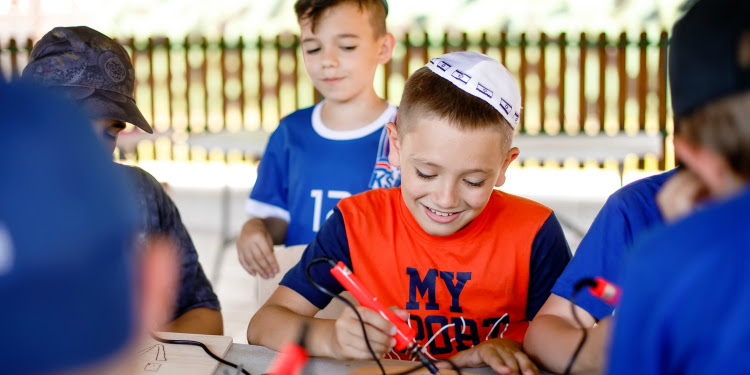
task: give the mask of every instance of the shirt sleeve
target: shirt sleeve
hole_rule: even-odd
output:
[[[571,252],[566,240],[561,226],[555,215],[551,213],[536,235],[532,247],[530,266],[530,273],[526,314],[527,320],[532,320],[549,296],[552,286],[563,271],[571,258]]]
[[[220,305],[217,297],[198,260],[198,255],[191,238],[181,219],[179,212],[174,203],[166,193],[159,182],[148,173],[143,170],[140,183],[144,185],[144,192],[151,191],[146,208],[149,212],[147,220],[147,235],[167,235],[171,240],[176,242],[180,266],[180,278],[176,309],[173,318],[176,318],[188,311],[200,307],[204,307],[215,310],[220,310]]]
[[[288,209],[289,169],[289,150],[288,137],[286,137],[286,128],[283,121],[270,137],[263,156],[260,162],[256,180],[246,205],[246,212],[255,217],[275,217],[290,222],[290,215]]]
[[[335,207],[332,214],[323,224],[313,240],[304,251],[299,262],[286,273],[279,284],[290,288],[304,297],[318,308],[322,309],[326,307],[332,298],[314,287],[307,278],[307,269],[314,260],[321,257],[327,257],[336,262],[343,261],[348,268],[352,269],[351,259],[343,216],[339,208]],[[334,294],[339,294],[345,290],[330,273],[331,266],[326,261],[313,265],[310,269],[310,275],[313,280]]]
[[[552,293],[570,300],[573,295],[574,286],[579,280],[599,276],[614,282],[619,271],[625,255],[625,250],[632,242],[632,235],[620,201],[616,196],[612,196],[607,201],[598,214],[587,233],[582,240],[573,258],[553,287]],[[615,308],[589,293],[577,293],[575,303],[589,313],[598,320],[611,315]]]

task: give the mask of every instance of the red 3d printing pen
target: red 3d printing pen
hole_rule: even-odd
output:
[[[397,328],[397,333],[395,334],[396,344],[395,349],[400,350],[408,349],[413,351],[417,345],[415,339],[416,335],[416,331],[399,318],[393,311],[388,308],[374,295],[362,283],[343,262],[339,261],[330,271],[339,282],[360,304],[377,312],[385,319],[394,324]]]
[[[281,350],[270,366],[266,375],[300,375],[308,359],[308,355],[304,347],[308,329],[307,324],[303,324],[302,328],[297,342],[290,342],[283,346]]]
[[[621,296],[621,290],[616,284],[612,283],[601,277],[594,277],[594,285],[591,286],[589,290],[591,294],[599,298],[605,302],[613,306],[617,305]]]

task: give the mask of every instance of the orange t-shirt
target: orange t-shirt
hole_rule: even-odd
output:
[[[532,243],[552,211],[539,203],[498,191],[493,192],[485,209],[463,229],[449,236],[440,237],[428,234],[422,229],[406,207],[399,188],[374,190],[341,200],[338,205],[344,220],[353,273],[387,306],[394,305],[411,313],[409,324],[418,331],[417,340],[435,358],[443,358],[469,348],[491,338],[502,337],[522,341],[528,325],[526,313]]]
[[[290,288],[322,310],[332,299],[314,287],[308,280],[307,271],[312,279],[333,293],[340,293],[344,289],[329,272],[330,268],[317,262],[321,257],[344,262],[375,296],[387,306],[396,306],[412,313],[408,323],[418,332],[417,340],[433,358],[444,358],[492,338],[499,337],[522,341],[528,324],[548,297],[553,284],[570,260],[571,255],[559,223],[550,209],[538,203],[498,191],[493,192],[484,210],[462,230],[449,236],[442,237],[429,235],[420,227],[403,202],[400,188],[369,191],[341,200],[303,254],[298,264],[286,273],[280,284]],[[389,358],[400,357],[406,359],[398,353],[391,352]]]

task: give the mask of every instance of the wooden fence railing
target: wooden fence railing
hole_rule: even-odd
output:
[[[423,32],[412,32],[399,35],[393,59],[376,73],[375,87],[378,93],[397,105],[406,77],[433,57],[448,51],[473,50],[487,54],[503,62],[519,81],[524,107],[519,131],[522,136],[531,135],[612,136],[623,137],[647,134],[664,138],[671,130],[667,92],[666,63],[667,33],[634,36],[623,33],[617,36],[582,34],[573,37],[565,34],[509,35],[503,32],[486,32],[476,35],[461,33],[427,34]],[[273,131],[280,118],[298,108],[308,106],[320,99],[306,75],[297,35],[285,34],[268,40],[263,37],[210,40],[203,37],[174,40],[162,37],[144,39],[122,38],[118,39],[131,54],[136,72],[136,101],[157,132],[169,135],[172,144],[179,144],[195,134],[221,132],[259,132],[263,134]],[[28,58],[32,40],[0,42],[0,77],[10,80],[18,77]],[[147,143],[149,147],[138,147],[138,158],[190,159],[203,157],[169,148],[168,152],[146,151],[157,143]],[[666,154],[638,157],[655,159],[663,169]],[[243,158],[258,157],[246,151]],[[123,158],[136,158],[127,151]]]

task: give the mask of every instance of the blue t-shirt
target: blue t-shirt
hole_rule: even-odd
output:
[[[639,180],[627,185],[611,195],[596,217],[580,244],[573,258],[555,284],[551,292],[567,299],[571,299],[575,283],[582,279],[600,276],[614,283],[619,283],[618,273],[629,250],[637,237],[647,230],[664,223],[655,200],[655,195],[666,180],[674,174],[676,169],[667,172]],[[614,308],[589,293],[579,292],[576,297],[576,304],[588,312],[598,320],[612,314]]]
[[[284,118],[271,136],[258,169],[258,176],[246,206],[247,213],[255,217],[273,217],[283,219],[289,223],[285,240],[287,246],[309,243],[340,199],[377,187],[390,187],[398,185],[398,169],[387,163],[387,141],[385,124],[394,120],[397,108],[391,104],[374,122],[359,129],[348,131],[335,131],[326,127],[321,120],[320,113],[324,101],[314,106],[296,111]]]
[[[139,204],[137,208],[140,218],[140,232],[142,237],[156,235],[165,235],[175,242],[180,265],[180,274],[179,289],[175,295],[175,307],[172,319],[176,318],[190,310],[200,307],[204,307],[215,310],[220,310],[220,305],[217,297],[199,262],[197,253],[191,238],[181,219],[178,209],[157,180],[147,172],[140,168],[116,164],[131,181],[136,189],[136,197]]]
[[[747,320],[750,315],[750,232],[750,188],[733,199],[707,207],[676,223],[649,234],[637,241],[625,271],[623,298],[617,313],[608,373],[613,375],[690,374],[742,374],[750,372],[750,325]]]

